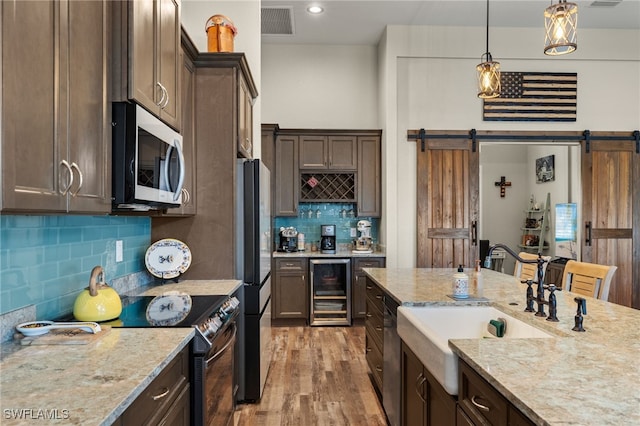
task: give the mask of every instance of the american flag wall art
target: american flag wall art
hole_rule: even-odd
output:
[[[501,72],[501,94],[498,98],[484,99],[483,106],[483,121],[561,121],[565,122],[576,121],[577,111],[577,73],[510,72]]]

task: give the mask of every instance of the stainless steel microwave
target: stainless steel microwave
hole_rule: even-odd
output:
[[[135,103],[115,102],[113,106],[112,123],[112,186],[113,190],[112,205],[114,211],[131,210],[141,211],[181,206],[185,169],[185,164],[182,146],[182,136],[176,131]]]

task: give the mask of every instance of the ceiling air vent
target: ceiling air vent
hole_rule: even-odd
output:
[[[595,0],[589,5],[592,7],[613,7],[619,4],[622,0]]]
[[[261,10],[261,31],[262,35],[294,35],[293,16],[292,8],[284,7],[263,7]]]

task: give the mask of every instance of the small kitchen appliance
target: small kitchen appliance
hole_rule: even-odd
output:
[[[296,252],[297,250],[298,238],[297,240],[298,233],[295,227],[281,227],[279,231],[279,237],[280,241],[278,251],[283,252]]]
[[[321,253],[332,254],[336,254],[336,225],[321,225],[321,240],[320,245]]]
[[[360,236],[354,241],[354,252],[359,253],[372,253],[373,251],[372,247],[371,228],[371,222],[367,220],[360,220],[357,224],[357,231],[360,232]]]

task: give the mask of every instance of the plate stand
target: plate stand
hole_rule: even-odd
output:
[[[179,271],[178,275],[172,278],[164,278],[164,273],[162,273],[163,277],[155,277],[155,281],[154,279],[155,284],[163,285],[171,282],[178,283],[182,274]]]

